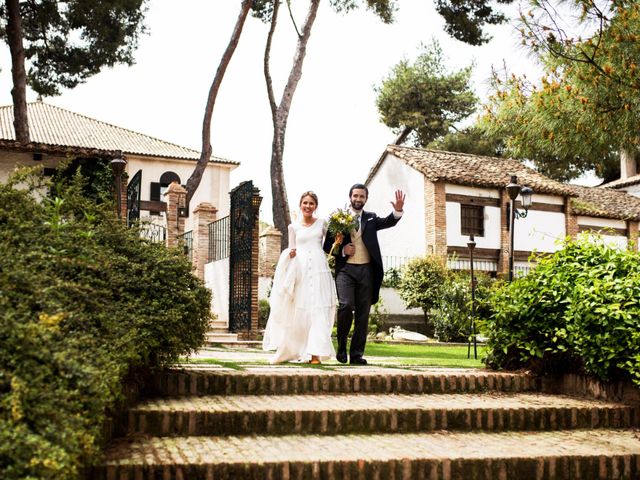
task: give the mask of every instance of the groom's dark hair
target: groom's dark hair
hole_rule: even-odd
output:
[[[361,189],[365,190],[367,198],[368,198],[368,189],[364,184],[358,183],[352,186],[349,192],[349,198],[350,198],[354,189]]]

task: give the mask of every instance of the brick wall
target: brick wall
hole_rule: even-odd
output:
[[[627,231],[629,248],[635,251],[639,251],[638,244],[639,228],[640,222],[634,221],[627,221]]]
[[[176,182],[172,182],[164,194],[165,201],[167,204],[167,210],[166,214],[167,218],[167,247],[173,247],[177,246],[177,237],[184,233],[185,217],[178,217],[178,206],[185,203],[187,190]]]
[[[566,235],[574,239],[576,238],[579,232],[578,222],[577,215],[575,215],[571,206],[571,201],[570,197],[565,197],[565,225]]]
[[[447,255],[446,223],[446,203],[445,184],[442,182],[432,182],[425,180],[424,196],[425,212],[425,236],[426,254],[432,254]]]
[[[508,208],[510,201],[509,197],[505,189],[501,189],[500,194],[500,252],[499,254],[497,271],[498,275],[508,275],[509,266],[510,240],[510,234],[507,216]]]
[[[208,262],[209,246],[209,224],[216,220],[217,210],[214,206],[206,202],[202,202],[193,210],[193,223],[194,227],[193,234],[193,246],[192,259],[195,270],[196,277],[204,280],[204,265]]]

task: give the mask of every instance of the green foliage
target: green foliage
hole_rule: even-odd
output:
[[[398,288],[400,284],[401,278],[401,270],[397,268],[389,268],[384,274],[383,280],[381,286],[387,288]]]
[[[264,299],[260,299],[258,305],[258,325],[260,330],[266,328],[267,321],[270,313],[270,305],[268,300]]]
[[[491,136],[477,127],[473,126],[459,131],[454,131],[449,133],[443,137],[432,142],[427,146],[429,148],[446,151],[472,154],[486,156],[499,157],[503,156],[504,148],[504,144],[503,140],[495,136]]]
[[[462,271],[450,271],[440,288],[434,306],[429,312],[429,320],[433,324],[435,337],[444,342],[459,342],[466,341],[471,333],[471,281],[469,273]],[[486,303],[493,281],[489,276],[476,272],[475,307],[476,324],[480,325],[488,313]]]
[[[58,190],[59,197],[35,201],[33,191],[16,189],[13,185],[0,185],[0,298],[0,340],[0,476],[5,479],[45,479],[66,480],[78,478],[82,467],[96,459],[102,439],[102,428],[108,414],[123,397],[123,381],[136,371],[166,364],[197,349],[202,343],[209,322],[210,294],[191,273],[191,268],[180,252],[142,241],[135,230],[127,229],[113,218],[113,205],[98,206],[81,194],[86,187],[79,176],[69,187]]]
[[[448,276],[448,271],[446,263],[446,259],[439,255],[430,255],[425,257],[414,259],[403,267],[402,277],[398,289],[398,293],[405,303],[407,308],[421,308],[427,316],[429,311],[437,305],[437,300],[441,289]]]
[[[415,132],[418,146],[424,146],[450,132],[452,126],[466,118],[474,112],[477,99],[470,85],[471,66],[450,74],[445,68],[442,50],[436,40],[430,46],[423,46],[423,50],[412,65],[408,60],[403,60],[393,68],[391,73],[376,90],[378,95],[376,104],[383,123],[398,133],[408,128]]]
[[[383,299],[380,297],[376,303],[372,306],[372,310],[369,315],[368,332],[370,334],[375,335],[378,333],[383,331],[385,326],[387,322],[388,315],[388,311],[385,307]]]
[[[542,64],[544,75],[539,82],[530,82],[526,77],[506,76],[502,78],[494,77],[494,92],[489,103],[483,127],[489,132],[506,138],[508,155],[531,159],[542,172],[559,180],[569,180],[591,170],[606,180],[614,180],[619,173],[617,166],[620,151],[625,150],[637,158],[640,150],[640,84],[638,80],[640,49],[637,33],[640,29],[640,4],[636,2],[618,2],[606,1],[601,4],[579,0],[575,2],[560,1],[558,9],[551,7],[548,0],[534,2],[530,11],[521,17],[523,41]],[[568,23],[577,32],[573,35],[570,28],[558,30],[564,8],[569,10],[564,18],[576,12],[574,24]]]
[[[575,242],[567,241],[562,249],[550,257],[541,259],[535,269],[526,276],[502,287],[492,299],[493,314],[487,324],[489,353],[488,362],[490,366],[511,369],[525,367],[541,372],[584,372],[605,380],[629,378],[640,386],[640,343],[637,338],[640,327],[640,260],[637,252],[621,251],[606,245],[601,239],[585,237]]]
[[[445,31],[450,35],[458,40],[462,41],[471,45],[481,45],[489,41],[491,37],[487,36],[483,31],[484,25],[494,25],[504,23],[507,19],[504,14],[495,11],[490,1],[484,0],[435,0],[436,9],[445,21]],[[497,4],[510,4],[514,0],[497,0]]]
[[[50,96],[60,94],[60,87],[73,88],[101,70],[105,66],[111,67],[119,63],[131,65],[139,36],[145,31],[142,23],[145,12],[145,0],[105,0],[98,2],[75,0],[60,2],[52,0],[41,0],[37,2],[21,2],[20,7],[23,31],[25,56],[30,65],[28,72],[28,84],[38,93]],[[0,9],[0,14],[6,26],[7,14],[4,2]],[[4,27],[0,32],[5,42],[9,42]]]

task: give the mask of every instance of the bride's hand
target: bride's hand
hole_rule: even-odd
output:
[[[342,244],[342,243],[344,239],[344,234],[341,232],[337,232],[335,236],[335,240],[338,244]]]
[[[290,258],[294,258],[296,255],[296,249],[294,248],[292,249],[290,249],[289,256]]]

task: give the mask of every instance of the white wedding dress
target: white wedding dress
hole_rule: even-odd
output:
[[[307,361],[314,355],[326,359],[334,356],[335,352],[331,339],[331,335],[336,312],[337,298],[335,283],[328,266],[326,255],[322,248],[323,237],[326,233],[326,221],[318,219],[310,226],[306,227],[297,222],[288,226],[289,247],[283,251],[277,264],[269,300],[270,306],[270,313],[265,330],[263,342],[263,350],[277,350],[269,362],[274,363],[296,360]],[[296,248],[296,256],[290,259],[289,254],[292,248]]]

